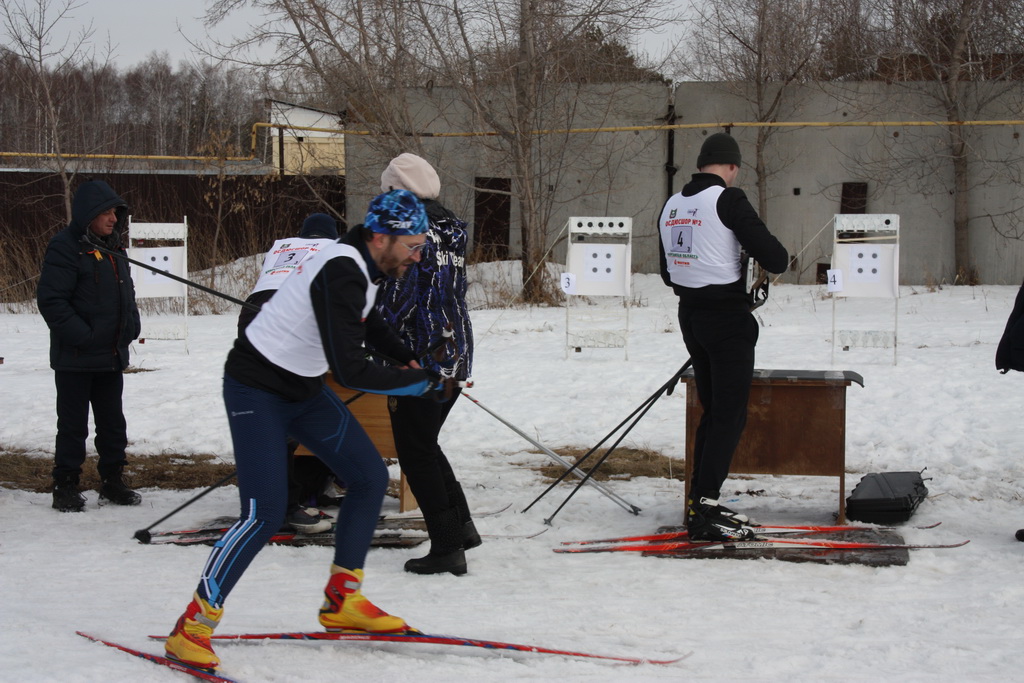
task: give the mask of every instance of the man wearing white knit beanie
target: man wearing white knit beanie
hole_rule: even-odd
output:
[[[381,188],[383,193],[394,189],[404,189],[414,193],[422,200],[435,199],[439,196],[441,183],[438,175],[434,168],[424,159],[412,153],[403,153],[391,160],[381,176]]]
[[[426,209],[429,222],[427,245],[420,260],[402,279],[389,281],[381,287],[377,310],[396,330],[404,342],[418,354],[424,369],[460,381],[470,377],[473,347],[472,329],[465,300],[467,286],[465,260],[469,226],[437,200],[441,182],[435,169],[424,159],[408,152],[393,158],[380,177],[382,190],[405,189],[420,197]],[[405,570],[416,574],[467,573],[465,550],[481,545],[466,498],[447,458],[438,443],[439,432],[462,389],[457,389],[451,400],[442,402],[414,399],[389,400],[392,428],[400,466],[424,514],[431,545],[428,556],[408,560]],[[445,339],[446,327],[450,328],[451,340],[431,355],[426,351]]]

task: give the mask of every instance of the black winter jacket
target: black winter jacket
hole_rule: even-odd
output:
[[[1018,291],[1012,311],[1005,326],[1003,334],[998,344],[995,359],[996,368],[1005,373],[1012,369],[1024,372],[1024,284]]]
[[[51,239],[46,251],[37,289],[37,304],[50,330],[50,365],[56,371],[122,371],[129,363],[129,344],[140,335],[141,326],[129,265],[124,259],[102,254],[83,240],[84,235],[93,243],[114,251],[125,252],[119,241],[127,222],[128,206],[104,181],[87,181],[78,188],[73,199],[71,223]],[[97,236],[87,229],[95,217],[113,207],[118,221],[112,234],[104,239]]]

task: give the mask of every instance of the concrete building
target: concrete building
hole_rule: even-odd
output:
[[[797,259],[784,281],[806,284],[815,282],[832,253],[831,217],[840,212],[893,213],[901,216],[900,274],[903,285],[951,282],[954,276],[953,177],[946,126],[932,124],[944,120],[928,90],[930,84],[872,82],[810,84],[788,89],[763,153],[767,184],[766,222]],[[547,235],[546,248],[554,262],[565,262],[564,227],[569,216],[632,216],[634,272],[657,271],[657,214],[670,191],[678,191],[695,170],[696,155],[705,136],[727,128],[741,143],[745,167],[738,181],[756,207],[755,146],[758,131],[750,102],[733,84],[684,83],[669,87],[658,84],[592,84],[563,89],[551,97],[535,128],[533,156],[538,180],[534,187]],[[474,247],[496,258],[516,257],[521,247],[518,206],[509,197],[514,181],[505,139],[476,119],[452,89],[432,88],[412,93],[413,115],[427,135],[403,150],[421,153],[438,168],[443,184],[441,199],[472,224]],[[1000,124],[967,126],[971,258],[983,284],[1017,284],[1024,273],[1024,225],[1019,218],[1024,205],[1021,105],[1024,95],[1019,82],[977,85],[1005,91],[982,93],[995,99],[973,118]],[[364,207],[379,190],[379,174],[396,150],[394,141],[352,136],[346,138],[346,179],[348,207]]]

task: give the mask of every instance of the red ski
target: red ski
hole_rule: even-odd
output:
[[[553,552],[562,553],[635,552],[655,553],[682,552],[697,552],[710,549],[719,550],[771,549],[819,549],[842,550],[944,549],[960,547],[967,544],[968,540],[950,544],[916,544],[835,540],[829,539],[797,538],[777,538],[765,536],[753,540],[739,541],[680,541],[659,543],[625,544],[573,547],[569,548],[555,548]]]
[[[667,660],[662,660],[634,657],[604,655],[497,641],[415,632],[392,634],[357,632],[353,633],[315,632],[276,632],[269,633],[213,635],[210,639],[221,640],[303,640],[336,641],[348,640],[359,641],[397,642],[423,643],[441,645],[466,646],[486,649],[519,651],[579,658],[589,658],[639,664],[669,665],[682,660],[685,656]],[[162,639],[166,636],[149,636],[153,638]]]
[[[90,640],[124,652],[143,659],[155,664],[164,666],[202,680],[213,682],[238,683],[233,679],[221,676],[209,670],[193,667],[177,660],[139,650],[111,641],[105,640],[81,631],[76,631],[77,634]]]
[[[773,525],[771,526],[753,526],[758,535],[807,535],[825,533],[890,530],[901,528],[889,526],[841,525]],[[658,542],[682,540],[688,539],[688,532],[684,530],[644,535],[582,540],[561,541],[561,545],[584,545],[647,542]],[[930,525],[911,527],[917,529],[933,529],[942,523],[938,522]]]

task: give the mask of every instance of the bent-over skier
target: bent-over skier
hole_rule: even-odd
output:
[[[226,598],[252,560],[284,522],[287,500],[287,438],[293,435],[349,486],[338,514],[333,562],[318,620],[327,630],[401,633],[410,629],[402,618],[385,613],[362,595],[363,568],[388,482],[388,470],[368,436],[336,394],[324,385],[322,377],[329,368],[340,383],[355,390],[394,395],[422,395],[437,389],[440,381],[419,366],[414,356],[373,309],[378,286],[388,277],[398,277],[420,257],[429,223],[421,201],[408,191],[396,190],[373,198],[364,223],[301,264],[238,338],[226,361],[223,391],[236,459],[241,518],[217,541],[203,569],[196,592],[165,643],[168,656],[198,668],[214,669],[220,664],[209,639],[221,618]],[[407,366],[385,368],[367,359],[364,341],[372,341],[374,348]]]

